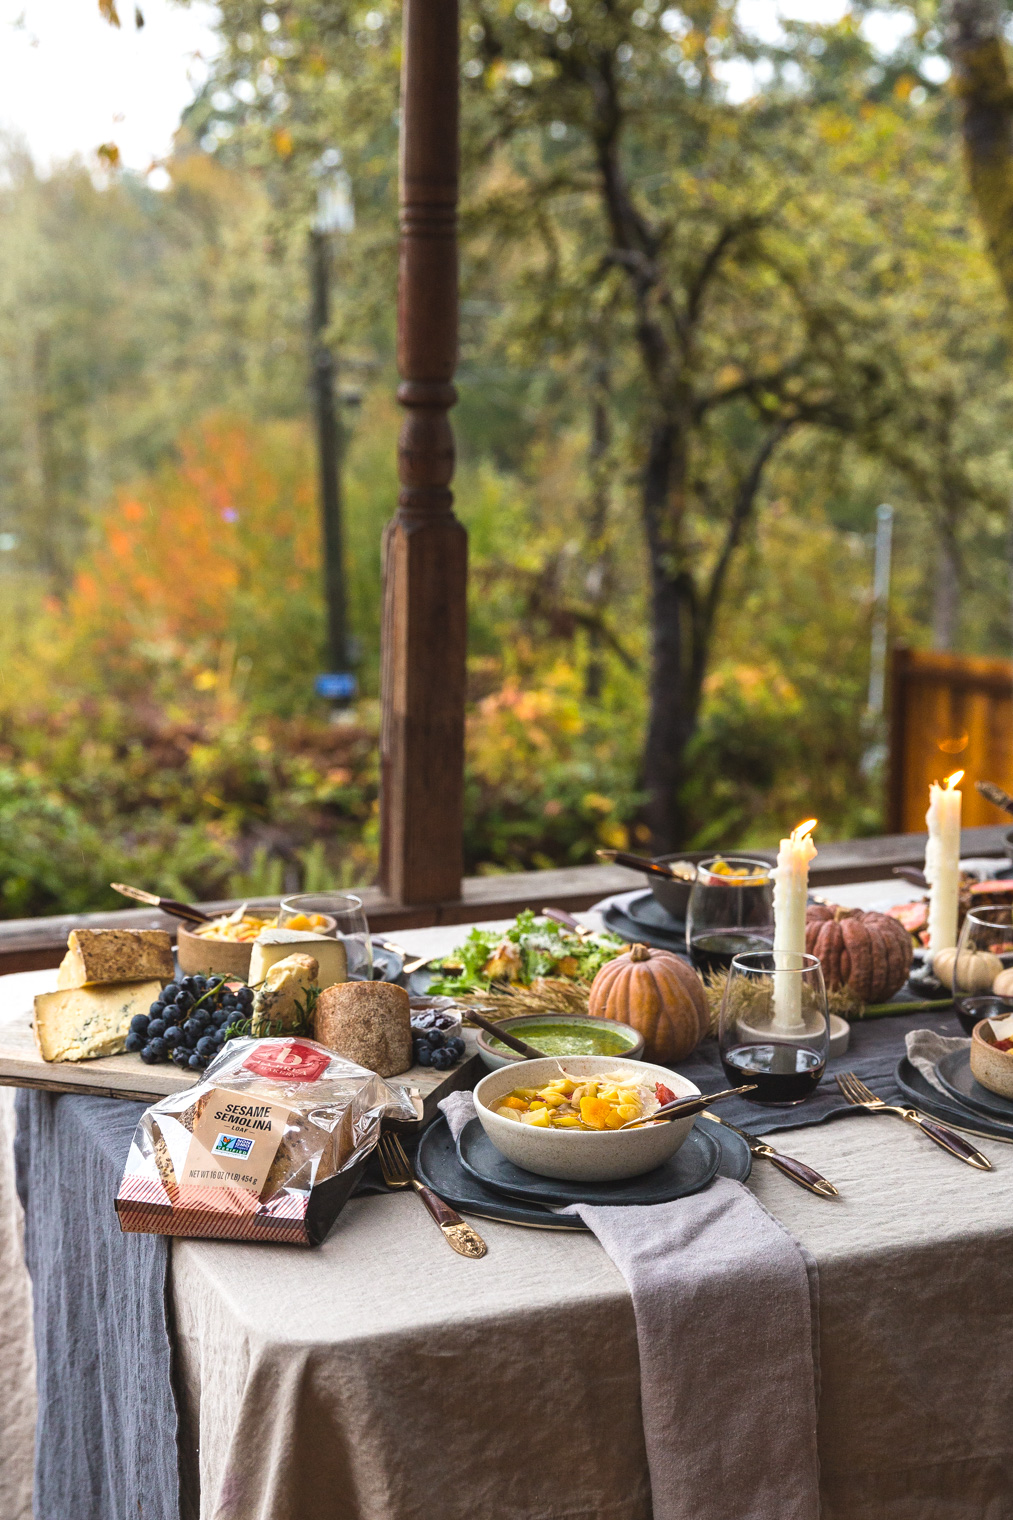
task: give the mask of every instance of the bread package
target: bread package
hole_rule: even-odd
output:
[[[321,1044],[385,1077],[395,1076],[409,1069],[412,1064],[411,1008],[409,996],[404,989],[391,983],[354,981],[338,984],[322,991],[316,1006],[313,1028]]]
[[[408,1096],[367,1069],[343,1059],[307,1038],[234,1039],[215,1057],[198,1083],[147,1108],[138,1124],[115,1202],[123,1232],[316,1244],[323,1239],[356,1184],[386,1117],[413,1121],[417,1116]]]

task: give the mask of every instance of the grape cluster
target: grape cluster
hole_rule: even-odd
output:
[[[457,1027],[459,1022],[438,1011],[427,1011],[412,1015],[412,1034],[413,1058],[416,1064],[432,1067],[440,1071],[449,1069],[464,1055],[466,1048],[464,1040],[458,1035],[448,1034],[446,1029]]]
[[[169,983],[151,1006],[148,1014],[138,1014],[132,1018],[125,1044],[127,1052],[138,1052],[145,1063],[156,1064],[170,1060],[182,1069],[202,1071],[224,1045],[228,1026],[250,1018],[254,992],[246,985],[229,985],[224,977],[194,975]]]

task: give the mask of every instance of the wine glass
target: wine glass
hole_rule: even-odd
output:
[[[829,1052],[829,1018],[826,993],[820,962],[814,955],[789,952],[751,951],[733,958],[722,1002],[719,1025],[719,1050],[725,1073],[733,1085],[755,1084],[755,1091],[743,1094],[749,1101],[774,1106],[793,1106],[813,1093],[822,1076]]]
[[[746,857],[715,857],[700,862],[690,896],[687,914],[687,946],[692,963],[700,974],[729,969],[735,956],[751,951],[770,950],[773,942],[773,886],[768,863]]]
[[[1013,1012],[1013,999],[993,993],[993,984],[1000,971],[1013,966],[1013,910],[1007,906],[975,908],[967,913],[961,930],[953,971],[954,1012],[966,1033],[970,1035],[975,1024],[985,1017],[1001,1017]]]
[[[349,893],[322,892],[309,894],[299,894],[281,899],[277,926],[309,927],[328,937],[335,937],[343,941],[346,951],[348,980],[372,980],[373,955],[370,933],[361,898]],[[313,921],[322,917],[326,923],[320,928]],[[331,928],[326,920],[334,922]]]

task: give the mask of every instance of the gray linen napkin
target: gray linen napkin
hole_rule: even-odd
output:
[[[719,1177],[703,1192],[662,1205],[615,1207],[574,1206],[564,1211],[579,1214],[623,1275],[633,1299],[639,1351],[643,1426],[652,1488],[654,1520],[816,1520],[819,1509],[816,1433],[818,1386],[818,1284],[814,1262],[744,1185]],[[458,1092],[439,1102],[455,1138],[475,1112],[471,1094]]]
[[[952,1101],[952,1095],[948,1093],[936,1074],[935,1067],[942,1058],[953,1051],[969,1048],[971,1041],[966,1037],[947,1037],[928,1029],[917,1029],[906,1032],[905,1039],[907,1057],[929,1084],[945,1096],[948,1101]]]

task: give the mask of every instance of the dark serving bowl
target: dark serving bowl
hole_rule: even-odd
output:
[[[652,874],[647,877],[655,899],[668,914],[675,919],[685,921],[693,882],[673,878],[667,881]],[[668,864],[685,859],[680,853],[653,857],[658,864]]]

